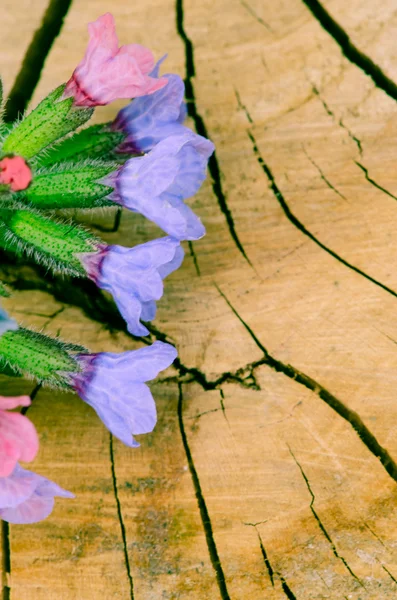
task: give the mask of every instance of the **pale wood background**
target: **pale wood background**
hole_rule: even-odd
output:
[[[169,0],[137,2],[73,0],[62,31],[49,55],[32,104],[70,75],[86,46],[86,23],[110,9],[115,15],[121,42],[136,41],[150,46],[158,57],[168,51],[167,69],[185,76],[186,34],[193,44],[195,107],[216,146],[220,180],[209,180],[191,204],[207,225],[207,237],[193,245],[197,266],[188,248],[184,267],[169,278],[152,335],[175,342],[183,366],[170,370],[153,386],[160,418],[154,434],[143,437],[141,449],[131,450],[111,438],[91,409],[76,397],[40,391],[29,414],[40,432],[41,448],[33,469],[76,493],[76,500],[59,500],[50,519],[34,526],[10,526],[11,575],[3,574],[3,597],[15,600],[94,600],[112,598],[143,600],[349,599],[363,600],[397,597],[397,494],[393,459],[388,472],[347,420],[328,406],[326,390],[338,398],[350,421],[355,410],[375,438],[397,461],[397,246],[395,242],[397,218],[397,104],[356,65],[351,63],[301,0],[203,0],[184,0],[178,33],[175,2]],[[120,330],[85,314],[73,297],[61,302],[45,291],[19,290],[4,304],[21,322],[99,350],[123,350],[141,345]],[[325,6],[361,49],[393,80],[397,81],[397,9],[393,0],[326,1]],[[45,0],[3,2],[0,26],[2,76],[9,91],[46,6]],[[118,233],[104,235],[108,241],[135,244],[159,235],[159,230],[142,218],[124,213]],[[33,382],[4,382],[2,392],[31,391]],[[239,249],[221,209],[223,194],[234,223]],[[96,120],[112,118],[115,106],[99,110]],[[95,216],[95,222],[112,223],[112,215]]]

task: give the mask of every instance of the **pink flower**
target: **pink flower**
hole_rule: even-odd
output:
[[[26,189],[32,180],[32,174],[30,169],[23,158],[19,156],[12,157],[6,157],[0,161],[0,184],[9,184],[13,191],[18,191]]]
[[[64,98],[74,96],[74,105],[88,107],[105,105],[116,99],[125,98],[132,98],[153,93],[166,85],[167,81],[164,77],[160,79],[148,76],[154,66],[154,61],[152,53],[142,45],[134,44],[118,47],[118,40],[115,29],[114,17],[109,13],[107,13],[88,25],[90,39],[84,58],[76,68],[65,89]]]
[[[34,459],[37,453],[39,445],[38,437],[35,428],[28,418],[16,412],[12,413],[5,412],[18,406],[29,406],[31,402],[29,396],[7,397],[0,396],[0,477],[7,477],[12,473],[16,465],[17,461],[30,462]]]

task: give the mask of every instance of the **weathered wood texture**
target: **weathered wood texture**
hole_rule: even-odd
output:
[[[144,2],[73,1],[63,28],[50,53],[34,97],[34,103],[69,75],[86,45],[86,23],[109,9],[115,14],[121,41],[146,43],[159,56],[168,51],[167,69],[187,76],[193,128],[205,129],[218,148],[207,184],[191,203],[207,225],[208,236],[188,249],[184,267],[168,279],[152,337],[170,338],[178,348],[182,367],[170,371],[154,385],[160,421],[154,433],[143,438],[140,450],[130,450],[111,438],[91,410],[75,397],[40,391],[30,412],[43,441],[34,469],[75,492],[76,500],[59,500],[50,519],[33,527],[10,526],[11,600],[127,598],[138,600],[179,599],[376,599],[397,597],[397,467],[396,404],[397,364],[397,246],[395,236],[397,217],[397,107],[392,87],[397,79],[396,4],[391,0],[326,1],[326,7],[362,54],[354,52],[332,22],[318,23],[325,17],[314,0],[240,1],[149,0]],[[120,350],[138,346],[122,330],[108,331],[103,314],[85,314],[79,296],[61,302],[48,293],[34,289],[40,282],[30,273],[31,290],[16,292],[5,306],[23,322],[87,345],[93,350]],[[1,69],[10,88],[45,2],[5,3],[1,23]],[[142,218],[124,213],[118,232],[104,235],[109,241],[136,244],[160,233]],[[114,106],[99,110],[97,120],[111,118]],[[5,391],[21,389],[16,382],[3,381]],[[112,223],[112,214],[95,217],[95,222]]]

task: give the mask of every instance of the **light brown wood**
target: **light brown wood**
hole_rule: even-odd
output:
[[[397,484],[371,449],[367,432],[362,439],[350,423],[354,410],[381,446],[397,461],[396,418],[397,348],[397,245],[395,241],[397,201],[375,184],[397,196],[396,154],[397,104],[359,68],[344,57],[339,46],[301,1],[184,1],[184,28],[194,47],[196,108],[216,146],[221,186],[245,257],[234,241],[210,179],[191,204],[207,226],[207,236],[193,245],[200,276],[188,247],[184,267],[169,278],[154,326],[176,344],[184,369],[171,369],[153,386],[160,418],[155,433],[141,438],[142,448],[133,451],[110,439],[94,413],[75,397],[40,391],[30,414],[41,435],[41,452],[33,468],[76,493],[76,500],[59,500],[49,520],[31,527],[10,526],[12,600],[130,598],[137,600],[178,599],[344,599],[365,600],[397,597]],[[135,41],[150,46],[158,57],[168,51],[167,70],[185,74],[185,45],[176,28],[175,4],[169,0],[134,3],[75,0],[50,54],[34,97],[34,103],[68,76],[85,51],[87,22],[109,9],[115,14],[121,43]],[[121,350],[140,346],[122,332],[108,330],[71,303],[63,305],[42,291],[17,292],[3,304],[24,323],[88,346],[93,350]],[[379,6],[366,0],[338,1],[323,3],[356,44],[392,79],[397,82],[395,26],[397,15],[393,1],[383,0]],[[103,235],[108,241],[134,244],[158,236],[159,230],[139,216],[124,213],[119,232]],[[16,47],[12,68],[1,67],[6,78],[15,76],[30,32]],[[39,22],[39,9],[7,5],[7,22],[29,12]],[[330,407],[327,391],[347,407],[347,420]],[[111,119],[115,106],[99,110],[95,120]],[[95,216],[94,222],[111,223],[112,214]],[[18,382],[4,382],[5,391],[19,391]],[[12,60],[2,41],[2,62]],[[24,382],[23,391],[32,389],[32,382]]]

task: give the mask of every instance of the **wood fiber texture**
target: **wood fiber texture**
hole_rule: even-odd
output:
[[[47,58],[31,106],[68,77],[85,52],[87,23],[110,9],[116,18],[120,41],[146,44],[159,57],[168,52],[165,70],[185,77],[191,127],[213,139],[216,149],[204,187],[190,203],[207,227],[207,237],[187,246],[184,266],[168,279],[150,337],[170,341],[179,349],[179,362],[152,385],[158,408],[158,425],[152,434],[142,437],[140,449],[129,449],[110,436],[91,409],[74,396],[40,389],[29,413],[41,436],[41,449],[33,469],[77,494],[74,500],[58,499],[52,516],[34,526],[11,526],[3,547],[3,600],[93,600],[115,598],[126,600],[252,600],[389,599],[397,597],[397,237],[397,10],[393,0],[368,1],[266,0],[150,0],[138,2],[74,0]],[[96,350],[120,351],[141,346],[126,334],[111,303],[92,306],[82,290],[48,284],[31,268],[2,265],[0,270],[16,293],[3,304],[21,322]],[[1,71],[9,91],[47,4],[24,1],[2,5],[1,34]],[[109,242],[134,245],[161,235],[156,227],[139,216],[124,211],[118,231],[100,234]],[[35,384],[2,379],[2,393],[30,392]],[[112,226],[113,212],[83,218],[90,225]],[[110,120],[119,104],[97,110],[95,121]]]

